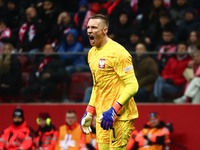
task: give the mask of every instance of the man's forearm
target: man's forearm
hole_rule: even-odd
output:
[[[131,98],[132,97],[137,93],[139,86],[136,78],[133,72],[132,74],[127,76],[128,77],[123,78],[123,80],[126,86],[121,95],[117,101],[117,102],[121,104],[122,106],[128,102]]]
[[[95,107],[95,104],[96,94],[93,86],[92,92],[89,103],[89,105]]]

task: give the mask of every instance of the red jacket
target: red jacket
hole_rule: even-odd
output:
[[[42,148],[39,150],[43,150],[47,149],[50,150],[54,150],[55,147],[57,142],[58,136],[58,132],[52,124],[50,126],[49,125],[43,133],[41,129],[39,129],[35,134],[34,141],[35,147],[37,150],[40,146]]]
[[[25,121],[19,126],[12,125],[4,130],[2,136],[1,134],[0,143],[0,150],[5,150],[3,149],[10,150],[27,150],[31,148],[33,143],[33,139],[32,134],[33,136],[33,131],[28,127],[26,121]]]
[[[188,62],[192,59],[189,57],[184,58],[186,59],[180,60],[179,60],[176,58],[171,57],[168,61],[162,72],[162,76],[165,80],[166,79],[168,78],[173,80],[174,81],[174,85],[181,85],[185,83],[186,83],[186,79],[184,78],[183,73],[188,64]]]
[[[128,143],[126,147],[126,150],[132,150],[135,144],[135,137],[137,136],[138,132],[135,128],[135,126],[130,136],[130,138]]]

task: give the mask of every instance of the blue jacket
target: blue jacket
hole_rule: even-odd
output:
[[[79,52],[83,52],[83,48],[82,44],[78,42],[78,33],[76,29],[70,29],[65,35],[63,38],[62,42],[61,40],[61,45],[59,49],[58,48],[58,52],[72,52],[74,53]],[[60,54],[60,59],[63,63],[67,64],[71,64],[75,66],[85,65],[86,63],[85,59],[85,55],[74,55],[66,54],[68,55]],[[66,36],[69,34],[72,34],[74,37],[74,41],[73,43],[69,45],[66,40]]]

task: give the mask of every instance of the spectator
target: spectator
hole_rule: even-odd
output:
[[[158,98],[158,102],[164,101],[163,100],[162,98],[163,94],[171,94],[180,93],[182,89],[184,84],[186,83],[186,80],[183,75],[183,72],[187,66],[188,62],[192,59],[186,54],[185,54],[187,51],[187,45],[184,43],[179,43],[178,45],[178,49],[177,51],[179,52],[176,57],[176,58],[171,57],[168,61],[162,72],[161,76],[157,78],[154,88],[154,95]]]
[[[29,81],[29,86],[22,89],[22,94],[25,96],[27,96],[32,99],[32,96],[36,94],[40,94],[40,99],[43,100],[48,100],[57,90],[57,85],[65,80],[64,79],[64,78],[66,74],[65,71],[63,64],[59,59],[58,55],[56,55],[50,54],[54,52],[55,52],[53,48],[50,44],[46,44],[44,48],[44,56],[43,58],[38,65],[35,70],[33,70],[30,76]]]
[[[150,57],[146,54],[147,50],[144,44],[140,43],[136,45],[136,55],[134,59],[133,57],[133,63],[136,76],[138,80],[139,85],[139,89],[136,95],[136,101],[141,102],[148,102],[149,98],[149,93],[152,89],[153,85],[155,81],[158,76],[158,67],[155,61]]]
[[[129,16],[128,12],[124,12],[126,11],[122,12],[121,13],[115,26],[114,27],[114,37],[115,41],[119,42],[120,44],[124,46],[125,45],[126,45],[130,35],[132,24],[130,14]]]
[[[140,14],[145,12],[148,7],[152,5],[152,1],[154,0],[138,0],[138,4],[137,2],[135,5],[137,4],[138,6],[138,8],[137,13]]]
[[[200,32],[200,18],[197,14],[196,10],[195,9],[190,7],[191,8],[186,9],[185,14],[185,22],[184,22],[179,26],[178,27],[176,33],[175,33],[177,38],[182,41],[187,41],[187,38],[190,32],[194,30],[196,30]]]
[[[81,144],[85,142],[85,139],[90,139],[90,136],[88,135],[84,135],[81,130],[80,128],[80,124],[77,121],[77,116],[75,111],[71,110],[70,110],[66,112],[66,124],[62,126],[60,126],[59,131],[59,135],[58,142],[57,142],[55,150],[62,150],[66,149],[73,150],[77,150],[81,147],[83,146],[83,147],[85,146]],[[86,143],[90,143],[90,141],[86,141]]]
[[[7,24],[5,20],[1,20],[0,23],[0,51],[1,53],[4,45],[4,43],[12,43],[13,45],[14,41],[14,37],[12,36],[12,32],[10,28],[7,27]]]
[[[198,48],[200,45],[200,33],[197,31],[191,31],[190,34],[188,41],[188,46],[189,44],[188,48],[188,52],[190,53],[192,53],[197,50],[198,50]]]
[[[135,143],[134,147],[139,149],[138,150],[146,149],[143,147],[148,147],[149,150],[162,150],[170,144],[170,132],[168,128],[166,126],[164,122],[160,120],[160,117],[158,113],[156,112],[151,112],[149,116],[149,120],[147,124],[144,127],[137,135],[135,139]]]
[[[89,87],[87,87],[85,91],[83,102],[84,103],[88,103],[90,100],[91,95],[93,87],[91,86]]]
[[[4,18],[7,11],[7,8],[4,2],[4,0],[0,0],[0,18]]]
[[[19,52],[29,52],[33,53],[35,52],[39,52],[40,50],[44,45],[46,41],[45,38],[46,27],[44,23],[41,19],[38,18],[36,10],[34,7],[30,7],[26,9],[26,16],[27,22],[24,23],[21,27],[19,31],[19,42],[20,40],[19,47]]]
[[[81,34],[84,46],[88,46],[89,44],[89,42],[87,32],[87,24],[90,18],[93,14],[89,9],[88,3],[87,0],[81,0],[79,3],[79,9],[77,13],[76,13],[74,17],[74,21],[77,27],[79,34],[80,36]]]
[[[78,6],[78,5],[80,1],[81,0],[56,0],[55,2],[61,6],[62,8],[62,10],[64,10],[68,12],[73,15],[77,12],[79,7]]]
[[[165,28],[164,30],[163,28],[162,35],[162,39],[160,43],[155,50],[157,52],[159,52],[157,56],[157,60],[159,65],[159,72],[161,73],[167,62],[169,58],[173,56],[174,55],[170,54],[176,51],[176,38],[175,40],[174,35],[173,30],[172,30],[169,28]],[[163,55],[162,53],[163,53],[165,52],[168,53]]]
[[[190,80],[192,81],[188,81],[186,88],[186,91],[185,91],[183,96],[174,100],[174,103],[185,103],[188,98],[191,99],[191,103],[196,104],[200,103],[200,52],[198,51],[194,53],[193,60],[188,63],[188,68],[192,68],[194,71],[195,76]]]
[[[11,43],[6,43],[3,48],[3,52],[0,58],[0,95],[17,95],[20,93],[21,83],[21,66],[20,62],[16,56],[17,55],[11,55],[11,54],[14,49]]]
[[[88,144],[90,143],[86,144],[86,147],[90,150],[99,150],[96,137],[96,120],[97,116],[95,115],[93,118],[92,122],[91,127],[92,132],[90,132],[90,142],[92,143]]]
[[[176,0],[176,2],[174,6],[174,7],[171,8],[170,12],[173,20],[175,20],[177,26],[178,26],[185,22],[185,9],[189,8],[190,6],[188,2],[188,0]]]
[[[22,149],[26,150],[31,149],[31,148],[33,144],[33,130],[29,127],[28,127],[26,122],[24,119],[24,113],[22,109],[20,108],[18,108],[14,110],[13,115],[13,125],[10,126],[4,130],[2,136],[1,134],[0,143],[0,149],[3,150],[9,150],[14,149],[18,150]]]
[[[200,1],[198,0],[189,0],[193,8],[198,9],[200,8]]]
[[[119,19],[120,14],[123,12],[127,12],[130,16],[129,20],[130,19],[132,22],[133,11],[130,5],[130,2],[129,1],[119,0],[109,0],[102,6],[107,9],[107,13],[109,17],[109,19],[108,17],[110,23],[112,26],[113,27],[115,26]]]
[[[55,24],[52,30],[51,36],[55,39],[58,39],[56,40],[61,41],[62,38],[64,34],[66,34],[67,31],[71,28],[76,28],[76,26],[74,22],[73,23],[72,15],[71,17],[69,13],[64,11],[65,12],[61,12],[58,17],[57,24]]]
[[[8,0],[8,4],[7,5],[8,9],[7,14],[5,17],[7,22],[8,27],[10,27],[14,33],[15,34],[17,34],[20,27],[21,19],[22,19],[20,14],[19,12],[20,10],[18,4],[16,0]]]
[[[153,2],[151,7],[147,8],[145,12],[143,14],[142,23],[141,21],[141,26],[140,30],[143,32],[147,30],[148,26],[152,24],[156,24],[159,20],[159,15],[161,11],[166,10],[166,8],[165,8],[163,0],[155,0],[151,1]]]
[[[155,49],[156,44],[160,42],[160,39],[162,39],[162,35],[163,29],[168,28],[172,29],[174,32],[176,28],[175,22],[171,19],[171,16],[169,12],[167,11],[162,11],[159,16],[159,22],[158,22],[155,24],[150,25],[145,33],[144,38],[145,36],[144,40],[147,45],[148,43],[149,48],[151,49]]]
[[[78,42],[78,33],[76,29],[69,29],[63,38],[60,48],[58,49],[58,53],[61,52],[61,53],[66,52],[70,52],[74,53],[79,52],[83,52],[83,48],[82,44]],[[83,66],[82,67],[86,65],[86,63],[84,55],[62,54],[60,54],[60,60],[67,66],[66,69],[69,74],[76,72],[79,66]]]
[[[44,22],[46,23],[46,27],[47,35],[50,36],[51,31],[54,25],[56,24],[57,18],[60,12],[61,8],[60,9],[59,5],[55,5],[55,4],[54,0],[45,0],[43,1],[43,5],[42,5],[38,8],[39,14],[39,15]]]
[[[126,49],[130,52],[135,52],[135,48],[136,46],[140,41],[141,36],[139,31],[137,30],[133,30],[130,32],[129,41],[125,46]]]
[[[41,112],[38,117],[37,120],[37,124],[39,125],[39,129],[38,130],[35,134],[34,141],[35,147],[36,149],[40,149],[44,150],[46,149],[50,150],[54,150],[55,147],[58,139],[58,132],[53,124],[51,124],[51,122],[50,115],[46,112]]]

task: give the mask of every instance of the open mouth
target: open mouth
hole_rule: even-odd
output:
[[[89,39],[91,44],[94,43],[94,37],[91,35],[89,35]]]
[[[91,35],[89,35],[89,39],[94,40],[94,37]]]

